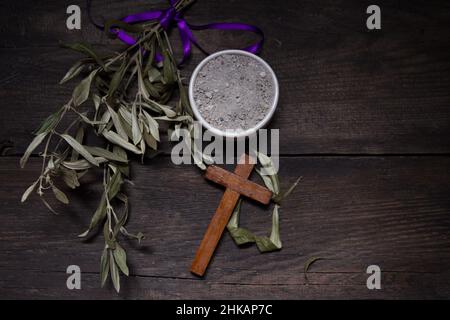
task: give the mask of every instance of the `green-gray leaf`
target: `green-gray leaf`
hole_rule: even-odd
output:
[[[40,197],[40,198],[46,207],[53,213],[57,215],[59,214],[50,206],[50,204],[42,197]]]
[[[92,216],[90,224],[88,229],[83,233],[77,236],[79,237],[83,237],[87,236],[92,229],[101,221],[105,218],[107,209],[107,206],[105,194],[103,194],[99,205],[93,216]]]
[[[57,124],[64,109],[64,108],[65,107],[61,108],[57,111],[49,116],[44,120],[39,128],[35,133],[36,134],[40,134],[46,132],[50,132]]]
[[[108,96],[112,97],[117,89],[118,89],[127,70],[127,61],[125,58],[117,71],[114,74],[111,80],[109,87]]]
[[[35,188],[37,184],[40,181],[38,180],[36,181],[30,186],[29,186],[23,194],[21,200],[22,203],[25,202],[31,193]]]
[[[52,189],[52,190],[56,198],[56,199],[65,204],[69,204],[69,200],[65,194],[55,186],[53,184]]]
[[[112,131],[104,130],[102,133],[105,138],[109,141],[122,147],[136,154],[142,154],[141,150],[132,144],[128,142],[123,139],[116,133]]]
[[[98,95],[94,94],[93,93],[92,99],[94,103],[95,110],[98,111],[99,108],[101,103],[101,99]]]
[[[86,170],[92,167],[92,164],[86,160],[82,159],[81,160],[73,161],[74,162],[68,161],[66,161],[62,162],[63,166],[69,169],[75,170],[78,171]],[[100,164],[108,161],[106,159],[102,157],[95,157],[94,159]]]
[[[73,148],[88,161],[94,165],[99,167],[99,162],[87,151],[85,147],[84,147],[77,141],[72,137],[71,136],[66,134],[62,134],[61,137]]]
[[[82,80],[75,88],[72,95],[73,102],[75,106],[79,106],[87,100],[89,96],[91,84],[96,74],[99,70],[97,69],[93,71],[92,71],[89,76]]]
[[[145,117],[147,121],[148,126],[150,131],[150,133],[159,143],[160,139],[159,130],[159,125],[157,121],[150,116],[147,112],[143,111]]]
[[[157,142],[155,138],[146,131],[145,130],[143,134],[144,138],[144,139],[147,145],[154,150],[157,150]]]
[[[74,189],[80,185],[76,171],[75,171],[71,169],[67,169],[64,167],[60,167],[61,169],[63,181],[67,184],[66,185],[72,189]]]
[[[117,132],[121,138],[123,138],[126,142],[128,139],[128,137],[126,132],[122,125],[121,121],[119,118],[118,114],[109,106],[108,105],[108,109],[114,124],[115,129],[116,127]]]
[[[84,137],[84,130],[83,126],[80,126],[77,131],[75,138],[80,144],[82,144]],[[70,160],[70,161],[74,161],[78,160],[78,156],[79,156],[78,152],[76,150],[72,150],[72,154]]]
[[[101,279],[101,287],[103,287],[106,282],[107,278],[109,274],[110,263],[109,258],[108,249],[105,247],[102,254],[101,259],[100,269]]]
[[[136,110],[136,105],[133,105],[132,108],[132,133],[133,143],[136,145],[141,141],[142,137],[142,133],[140,129],[137,117]]]
[[[119,294],[120,290],[120,278],[119,271],[114,260],[113,254],[110,250],[110,268],[111,278],[115,289]]]
[[[115,172],[108,184],[108,199],[110,200],[114,198],[120,190],[120,187],[123,182],[121,174],[119,170],[115,170]],[[113,166],[112,166],[113,168],[115,167]]]
[[[272,228],[270,238],[271,242],[274,244],[277,249],[281,249],[282,247],[282,243],[280,238],[279,227],[279,215],[278,208],[279,210],[279,205],[275,205],[273,210],[272,219]]]
[[[129,274],[129,270],[126,261],[126,253],[124,249],[118,244],[117,243],[116,247],[113,252],[114,258],[118,266],[122,272],[123,273],[128,276]]]
[[[63,84],[68,81],[80,74],[84,67],[84,62],[81,60],[74,64],[68,71],[60,82],[60,84]]]
[[[127,163],[128,161],[127,159],[117,154],[105,149],[98,147],[84,146],[88,152],[95,156],[103,157],[104,158],[108,160],[113,161]]]
[[[61,46],[65,48],[68,48],[78,52],[83,53],[89,56],[94,59],[97,63],[103,67],[104,67],[104,63],[103,62],[94,51],[90,45],[89,44],[81,43],[76,43],[72,44],[62,44]]]
[[[38,147],[47,135],[48,134],[47,132],[43,132],[43,133],[38,134],[32,141],[25,152],[20,161],[20,165],[22,169],[23,168],[32,152]]]

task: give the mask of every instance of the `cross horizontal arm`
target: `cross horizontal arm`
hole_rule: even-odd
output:
[[[224,186],[242,195],[264,204],[268,204],[272,197],[272,192],[266,188],[253,182],[246,179],[234,173],[225,170],[216,166],[212,165],[207,168],[207,170],[205,174],[205,178],[212,181]]]

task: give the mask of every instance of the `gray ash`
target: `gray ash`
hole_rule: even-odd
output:
[[[275,88],[272,76],[269,70],[257,60],[242,54],[229,53],[218,56],[208,61],[200,70],[194,83],[193,93],[196,104],[201,115],[211,126],[223,131],[228,130],[246,130],[254,127],[261,122],[270,110],[275,94]]]

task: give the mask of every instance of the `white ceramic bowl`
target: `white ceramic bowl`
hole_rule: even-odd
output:
[[[204,127],[210,131],[215,135],[230,138],[243,137],[251,135],[261,128],[267,125],[274,113],[277,106],[279,95],[279,85],[275,74],[270,66],[262,59],[258,56],[243,50],[223,50],[210,55],[200,62],[199,64],[195,69],[190,80],[189,89],[189,99],[192,110],[196,118],[201,124]],[[224,55],[226,54],[239,54],[248,56],[257,61],[265,67],[272,78],[274,90],[274,99],[269,111],[263,119],[256,126],[246,130],[228,130],[224,131],[214,127],[211,125],[204,119],[199,111],[194,98],[194,84],[199,72],[208,61],[220,55]]]

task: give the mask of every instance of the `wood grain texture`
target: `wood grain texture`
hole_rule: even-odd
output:
[[[222,168],[217,166],[212,165],[207,168],[204,177],[209,180],[231,189],[246,197],[259,202],[263,204],[269,204],[272,196],[272,192],[263,186],[247,180],[241,177],[235,173],[230,172]]]
[[[380,0],[375,3],[382,8],[382,31],[368,32],[365,26],[366,7],[373,2],[362,0],[292,0],[280,2],[268,0],[200,0],[185,14],[190,22],[200,24],[216,21],[238,21],[257,25],[265,31],[266,39],[262,56],[275,69],[280,85],[280,99],[277,111],[269,127],[280,129],[281,181],[284,189],[302,175],[303,180],[281,209],[281,232],[284,248],[278,252],[261,255],[254,246],[237,248],[228,234],[221,239],[206,277],[200,280],[189,273],[189,266],[205,227],[222,196],[223,188],[201,178],[201,172],[191,166],[174,166],[167,155],[171,147],[166,141],[160,146],[166,155],[131,167],[134,185],[127,186],[131,199],[130,231],[143,231],[147,237],[142,247],[124,240],[132,275],[122,281],[122,293],[116,295],[112,286],[100,290],[99,261],[103,244],[99,236],[83,242],[76,237],[88,224],[101,191],[97,172],[83,178],[84,186],[75,192],[68,192],[72,204],[67,207],[53,203],[61,215],[52,215],[35,196],[20,205],[20,196],[38,174],[41,165],[35,156],[24,170],[18,168],[19,156],[31,140],[33,131],[45,117],[66,102],[72,91],[72,83],[59,87],[58,82],[79,56],[57,46],[59,42],[88,41],[103,49],[119,50],[124,47],[97,30],[86,20],[85,1],[51,0],[43,2],[19,0],[0,2],[0,108],[0,197],[2,209],[0,228],[0,298],[143,299],[272,299],[380,299],[448,299],[450,295],[450,36],[450,3],[446,1],[408,1]],[[93,0],[93,14],[99,21],[149,9],[152,2],[164,5],[164,1],[138,0]],[[197,39],[210,51],[245,46],[255,39],[244,32],[196,32]],[[270,229],[270,209],[245,200],[242,208],[241,225],[266,236]],[[70,31],[65,28],[66,6],[79,3],[83,11],[81,31]],[[66,290],[66,267],[73,263],[82,268],[82,291]],[[382,268],[382,290],[367,290],[365,269],[373,263]],[[203,55],[194,48],[192,61],[181,70],[186,80]],[[303,273],[304,263],[313,256],[325,258],[312,265],[306,279]],[[180,55],[180,46],[174,45],[176,55]],[[177,32],[172,32],[171,38],[177,41]]]
[[[367,1],[286,1],[283,5],[269,0],[223,1],[202,0],[187,12],[188,19],[197,23],[216,21],[240,21],[258,25],[265,31],[267,40],[262,55],[272,66],[278,76],[281,89],[279,107],[270,127],[280,129],[281,154],[323,154],[450,153],[450,81],[449,4],[444,1],[378,1],[382,9],[383,29],[378,32],[367,32],[365,25]],[[3,106],[0,127],[0,141],[3,152],[12,155],[23,152],[30,139],[30,133],[51,112],[66,102],[71,93],[72,85],[60,86],[57,83],[78,56],[58,47],[58,42],[90,41],[100,45],[111,44],[114,49],[122,47],[96,30],[84,18],[81,31],[68,31],[65,26],[65,6],[69,1],[48,1],[45,6],[27,1],[3,2],[0,12],[4,31],[0,46],[0,99]],[[211,32],[196,32],[200,41],[211,51],[245,45],[255,39],[241,32]],[[119,0],[109,1],[94,1],[93,14],[106,17],[117,17],[148,8],[148,0],[131,1],[125,5]],[[194,67],[204,56],[195,49],[193,58],[183,71],[187,79]],[[84,7],[84,1],[69,2],[77,3]],[[175,31],[172,39],[178,39]]]
[[[0,185],[0,199],[2,206],[2,222],[0,226],[0,297],[37,298],[250,298],[304,299],[315,298],[448,298],[450,294],[450,278],[448,273],[450,262],[449,170],[450,158],[438,156],[432,157],[297,157],[281,158],[280,176],[284,189],[301,174],[304,178],[297,189],[285,202],[281,210],[281,231],[284,248],[279,252],[261,255],[255,247],[237,248],[228,234],[222,238],[204,281],[189,274],[190,263],[203,233],[205,222],[209,220],[223,193],[222,188],[201,178],[201,173],[192,166],[174,166],[164,157],[156,158],[151,165],[134,165],[132,171],[134,186],[128,186],[132,208],[128,230],[144,232],[147,237],[141,249],[132,242],[123,241],[128,253],[132,277],[122,282],[123,292],[118,296],[111,290],[99,290],[99,258],[102,248],[101,236],[85,243],[76,237],[86,226],[96,206],[97,197],[102,187],[91,183],[95,177],[90,175],[83,180],[87,184],[77,192],[70,192],[71,206],[56,206],[61,215],[54,216],[33,196],[26,204],[19,204],[20,196],[38,172],[40,164],[33,158],[30,167],[18,170],[18,158],[0,158],[0,179],[9,183]],[[270,229],[270,210],[247,201],[242,206],[241,225],[261,235],[267,234]],[[69,264],[78,264],[83,272],[83,288],[79,293],[65,289],[65,270]],[[365,269],[372,264],[378,264],[383,271],[383,290],[367,291]],[[310,268],[307,283],[303,273],[304,263],[312,256],[324,257]]]

